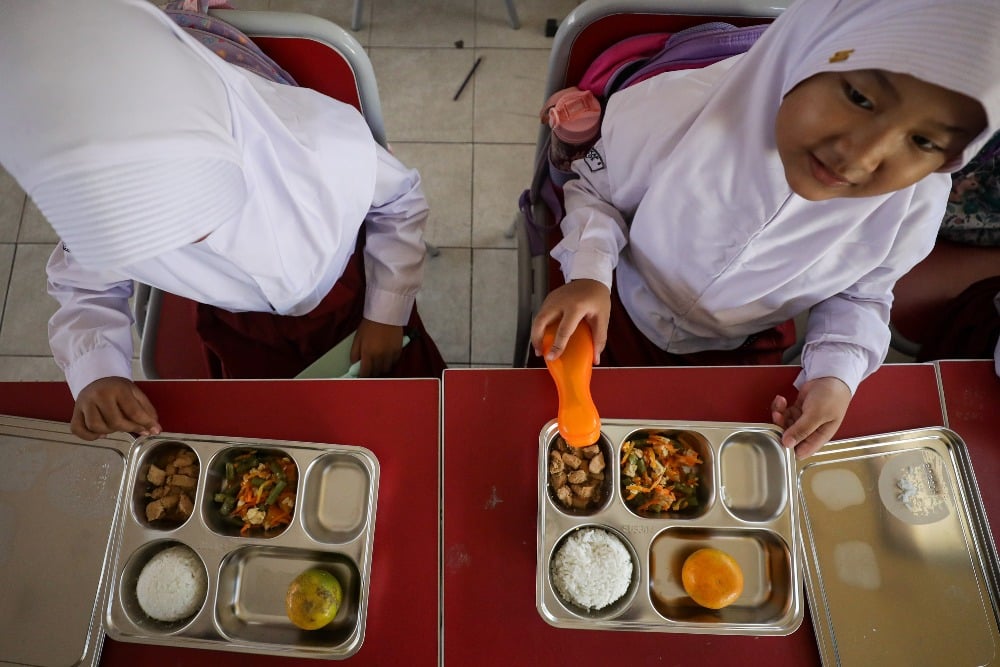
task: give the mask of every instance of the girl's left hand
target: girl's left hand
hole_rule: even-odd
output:
[[[403,327],[379,323],[363,318],[354,337],[350,356],[352,363],[361,360],[359,377],[378,377],[388,374],[400,357],[403,344]]]
[[[794,448],[797,458],[802,459],[816,452],[835,435],[845,415],[852,397],[850,390],[845,383],[835,377],[824,377],[808,381],[803,385],[794,404],[789,406],[786,397],[779,395],[774,398],[770,407],[772,419],[776,425],[785,429],[782,438],[782,444],[787,447]]]

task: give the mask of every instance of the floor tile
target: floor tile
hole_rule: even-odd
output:
[[[474,152],[473,209],[473,247],[516,248],[516,240],[507,236],[516,213],[519,195],[531,185],[535,149],[534,145],[488,145],[476,144]]]
[[[47,321],[56,310],[57,302],[46,294],[45,266],[52,249],[49,245],[20,243],[15,254],[0,333],[0,355],[14,355],[45,356],[50,354],[47,332]]]
[[[444,248],[437,257],[431,258],[427,262],[423,287],[418,296],[418,308],[424,323],[447,363],[469,363],[470,357],[471,267],[471,251],[467,249],[454,249]]]
[[[457,91],[474,62],[474,51],[470,49],[420,49],[372,48],[370,54],[379,88],[386,130],[389,141],[444,142],[468,142],[472,140],[472,91],[467,88],[457,101],[453,101],[453,91]]]
[[[500,249],[474,249],[473,254],[471,360],[473,364],[504,364],[509,367],[513,358],[514,339],[516,315],[516,250]]]
[[[475,142],[514,143],[536,144],[540,125],[539,111],[544,102],[548,50],[477,49],[477,53],[482,55],[483,61],[476,72],[474,114],[473,121]]]
[[[26,198],[24,192],[10,174],[0,166],[0,243],[16,241],[19,227]]]
[[[4,311],[7,294],[9,290],[10,278],[13,267],[13,262],[16,249],[16,244],[0,243],[0,319]]]
[[[393,143],[393,149],[396,156],[408,166],[420,171],[423,187],[431,209],[425,238],[437,247],[470,247],[472,222],[472,144],[414,143]]]
[[[45,356],[0,356],[0,381],[63,381],[65,377],[62,371],[56,364],[51,355]],[[67,422],[71,416],[71,415],[67,415]]]
[[[553,18],[559,23],[578,3],[573,0],[514,0],[521,26],[516,30],[512,29],[508,21],[508,14],[504,0],[477,0],[476,47],[531,48],[551,49],[552,38],[545,35],[546,19]]]
[[[461,41],[465,48],[473,48],[476,28],[476,0],[366,0],[372,5],[371,24],[371,47],[455,47],[456,41]]]
[[[351,31],[351,21],[354,4],[353,0],[270,0],[269,9],[273,11],[278,11],[300,13],[324,18],[334,23],[348,31],[364,46],[368,44],[371,10],[371,2],[364,3],[363,12],[362,28],[358,31]],[[240,8],[244,8],[241,4],[233,4]]]
[[[54,246],[59,240],[58,235],[31,199],[27,199],[25,204],[18,237],[18,242],[29,243],[42,243]]]

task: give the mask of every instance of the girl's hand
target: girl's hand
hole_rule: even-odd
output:
[[[352,362],[361,361],[359,372],[359,377],[378,377],[388,374],[400,357],[403,343],[403,327],[379,323],[363,318],[353,340],[350,358]]]
[[[145,435],[158,435],[161,431],[156,411],[147,397],[132,381],[122,377],[107,377],[96,380],[85,387],[77,397],[71,422],[71,430],[78,437],[85,440],[94,440],[104,435],[120,431]]]
[[[782,438],[782,444],[787,447],[794,448],[797,458],[802,459],[814,453],[833,438],[843,419],[852,398],[850,390],[845,383],[835,377],[823,377],[805,383],[799,393],[794,405],[789,405],[784,396],[779,395],[774,398],[770,407],[772,419],[775,424],[785,429]]]
[[[610,291],[602,282],[586,279],[579,279],[562,286],[548,294],[533,321],[531,329],[531,341],[535,354],[541,356],[542,339],[546,328],[551,324],[558,323],[553,344],[547,355],[548,361],[558,358],[565,348],[571,335],[575,331],[581,320],[586,320],[590,327],[594,343],[594,364],[598,364],[607,339],[607,331],[611,306]]]

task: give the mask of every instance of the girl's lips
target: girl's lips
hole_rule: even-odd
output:
[[[809,164],[811,173],[814,179],[827,187],[845,187],[853,184],[844,179],[827,167],[811,153],[809,153]]]

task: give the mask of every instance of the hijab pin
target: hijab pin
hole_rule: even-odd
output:
[[[854,49],[848,49],[835,52],[829,59],[829,63],[836,63],[846,61],[854,51]]]

